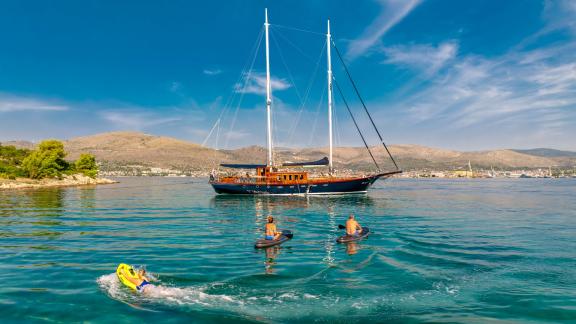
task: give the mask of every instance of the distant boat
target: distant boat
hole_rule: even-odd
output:
[[[271,117],[272,103],[272,91],[270,79],[269,48],[269,30],[268,16],[266,9],[264,22],[266,41],[266,99],[267,121],[267,164],[221,164],[222,167],[237,169],[250,169],[256,171],[254,176],[247,174],[243,176],[218,176],[215,172],[211,173],[209,182],[217,193],[228,194],[271,194],[275,195],[322,194],[365,193],[376,180],[389,177],[402,172],[391,155],[362,100],[352,79],[350,79],[380,139],[395,166],[396,170],[385,172],[381,172],[348,106],[346,105],[363,141],[379,171],[373,174],[365,176],[339,176],[334,173],[333,162],[332,117],[333,79],[331,61],[331,47],[334,46],[342,63],[344,63],[331,37],[330,30],[330,23],[328,19],[326,39],[327,47],[328,99],[329,157],[325,157],[315,161],[294,163],[290,162],[283,162],[279,163],[273,159],[272,127]],[[328,176],[315,176],[308,172],[297,169],[321,166],[328,166]],[[344,64],[348,77],[350,77],[348,70]],[[340,89],[336,82],[337,89]]]

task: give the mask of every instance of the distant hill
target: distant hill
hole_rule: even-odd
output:
[[[535,149],[513,150],[514,151],[520,153],[536,156],[547,157],[576,157],[576,152],[559,150],[554,149],[542,148],[535,148]]]
[[[35,144],[31,142],[27,141],[18,140],[14,140],[12,141],[8,141],[0,142],[1,145],[8,146],[14,146],[17,148],[23,148],[30,149],[34,148]]]
[[[91,153],[108,166],[118,166],[141,165],[152,167],[171,168],[182,170],[209,170],[224,162],[247,163],[263,163],[266,159],[266,149],[258,146],[252,146],[231,150],[217,150],[189,142],[168,137],[151,135],[138,132],[111,132],[76,138],[65,141],[65,148],[69,153],[68,159],[76,159],[83,152]],[[405,170],[418,169],[452,169],[467,168],[468,160],[476,168],[488,169],[492,167],[501,169],[563,167],[571,168],[576,166],[576,153],[549,149],[519,150],[500,150],[469,152],[462,152],[416,145],[402,144],[389,147],[400,167]],[[374,170],[374,164],[364,147],[338,147],[334,149],[334,165],[340,169]],[[282,148],[275,151],[275,160],[298,162],[316,160],[328,155],[328,148]],[[382,146],[373,147],[374,156],[384,171],[394,168]],[[3,142],[3,145],[16,144],[21,147],[33,147],[33,143],[21,141]]]
[[[172,168],[194,170],[200,170],[211,168],[213,164],[227,158],[227,154],[213,149],[203,147],[200,145],[167,137],[150,135],[137,132],[113,132],[75,138],[65,142],[65,148],[69,153],[68,159],[76,159],[82,153],[86,152],[94,154],[99,161],[111,162],[122,165],[139,164],[155,167]]]

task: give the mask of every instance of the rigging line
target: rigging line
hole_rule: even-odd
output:
[[[218,123],[218,126],[216,132],[216,144],[218,144],[220,136],[220,123]],[[220,164],[221,160],[217,163]]]
[[[242,103],[246,90],[249,81],[251,77],[258,50],[260,47],[262,37],[260,37],[257,47],[255,52],[249,69],[245,77],[245,80],[244,85],[241,91],[240,90],[240,95],[239,100],[234,113],[231,124],[226,137],[226,141],[224,145],[226,147],[228,147],[229,142],[230,138],[230,133],[234,128],[236,121],[239,109]]]
[[[279,36],[283,39],[290,45],[296,49],[300,54],[310,61],[313,62],[313,58],[311,57],[307,54],[299,47],[296,45],[285,36],[281,33],[278,33]],[[325,47],[325,43],[323,43],[324,45]]]
[[[274,37],[270,37],[273,41],[277,49],[282,62],[287,72],[291,82],[292,82],[294,88],[300,102],[302,102],[302,97],[299,92],[291,72],[290,71],[287,65],[279,45]]]
[[[277,24],[270,24],[270,26],[274,26],[280,28],[296,31],[309,33],[312,34],[319,35],[324,37],[326,36],[325,34],[309,30],[299,28],[288,26],[281,25]]]
[[[323,105],[324,102],[323,101],[324,99],[327,86],[327,84],[325,84],[321,93],[322,93],[320,100],[318,103],[316,110],[315,118],[313,124],[308,143],[308,146],[310,146],[316,130],[318,119],[319,114],[321,105]]]
[[[242,79],[246,77],[246,71],[248,67],[250,62],[250,58],[255,56],[257,51],[260,46],[263,36],[264,31],[264,27],[261,27],[260,31],[249,53],[250,53],[246,60],[238,77],[238,78],[234,84],[234,86],[241,84]],[[230,95],[227,101],[225,107],[230,108],[235,99],[238,95],[238,91],[233,91],[231,97]]]
[[[243,67],[241,72],[238,78],[234,84],[235,85],[240,83],[245,74],[245,71],[250,61],[250,57],[252,56],[255,51],[257,47],[259,47],[263,36],[263,32],[264,28],[262,26],[258,35],[249,53],[251,53],[246,60]],[[218,118],[214,124],[215,127],[217,123],[220,123],[223,118],[223,116],[228,110],[237,96],[237,94],[234,90],[228,98]],[[220,125],[218,125],[218,129],[217,136],[215,143],[216,148],[218,148],[219,138],[219,133]],[[205,138],[204,142],[207,142],[210,134]]]
[[[238,77],[234,86],[241,84],[243,78],[246,78],[246,70],[250,62],[250,57],[252,57],[252,62],[249,69],[252,69],[259,48],[261,43],[264,36],[264,26],[262,26],[250,51],[250,54],[247,58]],[[228,98],[229,99],[224,108],[220,114],[220,119],[223,119],[227,117],[231,107],[237,97],[239,97],[238,93],[235,88],[233,91],[233,95]],[[221,122],[218,125],[216,136],[216,148],[220,148],[220,136]],[[220,165],[225,155],[221,155],[215,167],[220,171]],[[227,133],[226,141],[223,146],[228,146],[228,142],[230,133]],[[232,121],[235,121],[236,115],[238,111],[237,107]],[[244,82],[246,85],[248,78]]]
[[[316,78],[317,73],[319,68],[321,59],[323,55],[326,44],[325,43],[321,50],[317,60],[315,66],[313,73],[309,81],[306,91],[304,99],[302,103],[298,112],[297,117],[295,122],[289,131],[289,138],[288,142],[291,143],[296,129],[299,124],[304,108],[309,100],[312,87]]]
[[[209,133],[206,137],[204,141],[202,142],[201,146],[205,147],[207,140],[209,139],[217,125],[219,125],[221,119],[219,117],[211,129]]]
[[[216,149],[218,148],[219,134],[219,126],[223,117],[224,113],[228,110],[228,103],[226,103],[223,108],[207,136],[205,138],[202,143],[202,146],[206,146],[206,145],[212,134],[217,125],[218,126],[216,135],[215,144]],[[229,102],[230,100],[231,95],[228,100]]]
[[[379,171],[381,170],[372,153],[354,117],[345,98],[339,85],[335,78],[333,78],[334,83],[343,101],[344,105],[345,105],[358,132],[364,144],[370,155],[378,170]]]
[[[397,170],[400,170],[395,160],[390,152],[373,120],[365,104],[353,79],[352,78],[350,73],[334,41],[332,39],[332,44],[336,50],[337,55],[342,64],[347,75],[361,103],[371,122],[379,138],[385,149],[395,166]]]
[[[336,132],[336,137],[335,135],[336,140],[336,144],[334,150],[336,150],[340,144],[341,145],[342,145],[341,132],[340,130],[341,126],[338,116],[337,112],[336,111],[336,106],[334,101],[333,104],[333,112],[334,128]]]
[[[278,122],[276,118],[275,118],[278,107],[279,109],[278,105],[275,105],[274,112],[271,112],[271,118],[273,129],[272,131],[273,143],[276,143],[276,146],[274,147],[272,152],[273,156],[273,159],[277,164],[280,159],[278,147],[282,145],[278,133],[279,126],[278,128]]]

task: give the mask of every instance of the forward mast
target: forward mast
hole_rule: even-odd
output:
[[[271,167],[273,166],[273,154],[272,131],[271,113],[272,99],[272,92],[270,79],[269,44],[269,30],[268,13],[266,7],[265,12],[265,31],[266,65],[266,100],[267,122],[267,136],[268,154],[267,165]]]

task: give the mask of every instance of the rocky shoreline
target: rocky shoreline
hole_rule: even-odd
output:
[[[35,189],[55,187],[83,186],[88,185],[111,184],[119,182],[117,181],[104,178],[91,178],[78,173],[74,175],[67,175],[60,179],[44,179],[38,180],[26,178],[18,178],[14,180],[4,179],[0,179],[0,190],[21,189]]]

